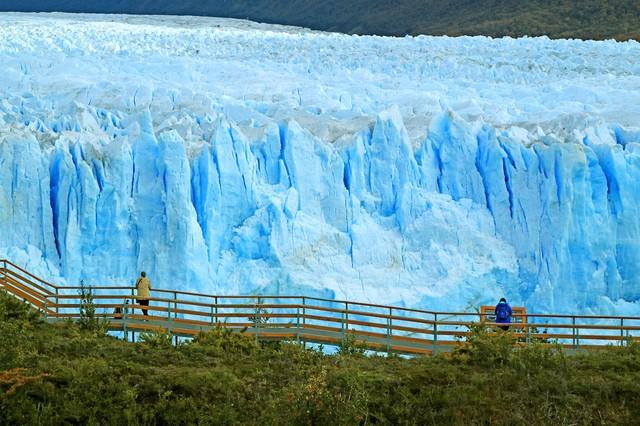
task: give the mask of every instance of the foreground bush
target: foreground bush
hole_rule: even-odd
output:
[[[416,358],[364,356],[355,343],[347,340],[339,355],[329,356],[293,343],[258,345],[253,336],[231,333],[220,327],[176,348],[164,334],[147,334],[140,343],[129,343],[69,324],[47,325],[20,303],[0,294],[0,424],[104,424],[127,425],[179,424],[226,425],[234,424],[315,425],[391,424],[497,424],[636,424],[640,414],[640,350],[637,346],[579,355],[566,355],[556,348],[540,345],[514,350],[510,334],[477,329],[469,342],[453,354]]]

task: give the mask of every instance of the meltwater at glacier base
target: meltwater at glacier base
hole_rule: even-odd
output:
[[[632,42],[466,37],[358,37],[224,19],[46,14],[0,14],[0,254],[57,283],[128,284],[144,269],[157,287],[221,294],[306,295],[438,310],[470,310],[503,297],[534,312],[640,314],[640,44]]]

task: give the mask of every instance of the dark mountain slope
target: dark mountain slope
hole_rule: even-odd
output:
[[[553,38],[615,39],[622,40],[632,38],[640,40],[640,1],[636,0],[400,0],[393,1],[379,0],[185,0],[178,1],[156,0],[51,0],[0,0],[0,11],[50,11],[73,12],[188,15],[248,18],[255,21],[303,26],[314,29],[363,34],[394,35],[418,34],[447,35],[533,36],[547,35]]]

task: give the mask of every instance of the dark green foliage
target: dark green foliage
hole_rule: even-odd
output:
[[[640,415],[640,348],[636,345],[590,353],[566,355],[556,347],[540,344],[514,349],[512,335],[476,328],[472,337],[457,353],[411,359],[395,356],[364,356],[350,350],[348,356],[329,356],[293,343],[270,346],[257,345],[253,335],[231,332],[221,326],[179,346],[169,345],[170,337],[158,333],[145,335],[141,343],[131,343],[94,333],[70,322],[54,326],[35,319],[19,302],[0,294],[0,424],[227,425],[311,425],[398,424],[402,425],[483,424],[508,425],[519,424],[635,424]]]
[[[40,317],[38,313],[32,309],[29,304],[18,299],[8,295],[4,290],[0,290],[0,322],[5,322],[9,321],[16,322],[22,322],[20,323],[38,321]]]
[[[172,340],[172,336],[169,332],[165,332],[151,331],[153,332],[140,333],[140,342],[152,348],[168,348],[173,345]]]
[[[562,38],[640,40],[640,1],[634,0],[387,0],[216,0],[205,2],[198,0],[184,0],[179,2],[168,0],[114,0],[107,2],[99,0],[4,0],[0,4],[0,11],[50,11],[213,16],[249,19],[262,22],[302,26],[316,29],[350,33],[403,36],[409,34],[449,35],[528,36],[546,35],[552,38]]]
[[[354,335],[347,333],[344,337],[338,349],[338,355],[346,356],[353,355],[364,355],[366,352],[366,347],[363,343],[358,341]]]
[[[29,336],[34,327],[40,326],[42,322],[38,313],[30,308],[28,304],[13,297],[0,290],[0,371],[7,370],[15,367],[19,364],[24,361],[27,356],[35,350],[35,346],[33,342],[29,340]]]
[[[233,332],[231,329],[223,327],[219,322],[213,330],[205,332],[204,331],[195,336],[191,345],[207,348],[219,354],[250,354],[260,349],[254,337],[241,333]]]
[[[492,366],[500,366],[509,363],[514,353],[513,346],[516,341],[511,332],[489,328],[481,323],[471,326],[471,334],[461,347],[454,352],[454,357],[459,360],[479,365]]]
[[[269,311],[262,306],[264,299],[258,298],[255,306],[254,311],[248,319],[250,321],[254,324],[255,327],[259,327],[264,324],[268,323],[269,319]]]

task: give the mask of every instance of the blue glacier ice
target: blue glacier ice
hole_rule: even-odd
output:
[[[640,57],[639,43],[552,41],[547,39],[423,38],[392,39],[333,35],[232,21],[210,30],[203,21],[159,25],[143,17],[123,24],[95,17],[3,15],[0,19],[13,24],[0,27],[0,58],[6,71],[0,87],[0,253],[55,281],[96,284],[129,284],[145,269],[155,286],[222,294],[303,294],[441,310],[470,309],[505,297],[536,312],[640,313],[640,68],[628,55]],[[498,54],[508,65],[494,66]],[[478,67],[463,66],[470,57]]]

